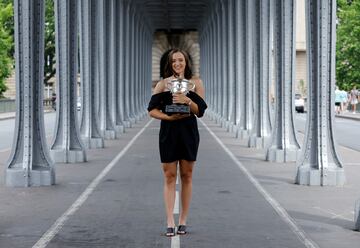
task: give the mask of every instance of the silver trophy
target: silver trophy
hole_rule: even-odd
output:
[[[166,86],[172,94],[179,93],[183,93],[186,95],[190,90],[194,90],[195,86],[193,82],[186,79],[177,78],[177,79],[170,80],[172,81],[166,83]],[[190,106],[182,104],[174,104],[173,102],[173,104],[165,106],[165,112],[169,114],[190,114]]]

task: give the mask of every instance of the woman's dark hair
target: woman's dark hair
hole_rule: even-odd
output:
[[[191,61],[189,56],[188,53],[180,49],[176,48],[174,49],[172,49],[168,54],[167,61],[165,65],[164,78],[166,78],[175,75],[175,73],[172,68],[172,58],[174,53],[178,53],[179,52],[183,54],[185,59],[186,66],[185,67],[184,75],[185,79],[191,79],[193,75],[192,74],[191,65]]]

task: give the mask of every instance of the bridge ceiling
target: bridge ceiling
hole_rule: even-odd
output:
[[[146,16],[151,19],[151,22],[154,30],[193,30],[197,29],[200,25],[206,14],[210,5],[216,0],[134,0],[140,8],[142,8]]]

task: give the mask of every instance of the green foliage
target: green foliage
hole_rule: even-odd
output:
[[[10,28],[13,26],[13,7],[12,2],[8,3],[10,1],[0,1],[0,97],[3,97],[3,94],[7,89],[5,82],[6,78],[10,76],[13,63],[12,55],[13,47],[13,36],[11,32],[14,28]]]
[[[44,70],[45,76],[44,81],[46,84],[49,80],[51,78],[55,75],[56,71],[55,65],[56,61],[55,46],[55,22],[54,5],[54,1],[52,0],[46,0],[45,4],[45,54],[44,52],[45,60],[45,66]]]
[[[337,35],[336,68],[337,84],[341,89],[350,90],[354,86],[360,88],[360,0],[338,0],[338,9],[337,13],[338,19]]]

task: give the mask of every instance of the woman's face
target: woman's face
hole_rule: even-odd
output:
[[[184,55],[180,52],[177,52],[173,54],[172,59],[172,68],[175,73],[179,76],[183,77],[184,76],[185,66],[186,68],[186,63]]]

